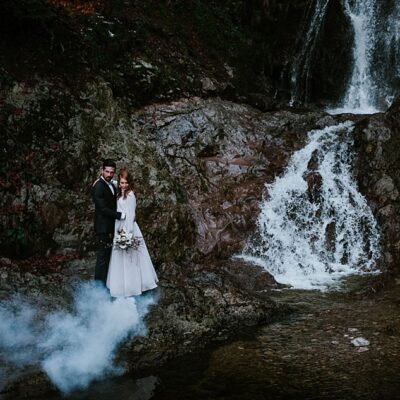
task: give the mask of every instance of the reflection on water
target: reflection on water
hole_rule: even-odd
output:
[[[275,301],[291,305],[297,311],[284,320],[251,330],[229,342],[199,354],[173,361],[156,372],[160,380],[152,400],[348,400],[388,400],[399,399],[400,385],[398,377],[400,373],[398,359],[400,352],[400,284],[377,292],[381,278],[377,276],[354,276],[345,280],[341,291],[327,292],[295,290],[282,290],[271,295]],[[361,348],[353,346],[352,340],[358,336],[367,339],[371,344]]]
[[[52,397],[46,397],[47,400],[65,399],[66,400],[148,400],[152,398],[158,383],[158,378],[154,376],[148,376],[143,378],[137,379],[130,378],[128,375],[123,377],[110,379],[99,382],[94,382],[87,390],[74,392],[73,394],[66,396],[56,395]]]

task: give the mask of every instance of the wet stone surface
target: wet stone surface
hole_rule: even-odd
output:
[[[298,310],[289,319],[265,326],[252,333],[247,333],[241,338],[211,351],[209,355],[201,360],[194,358],[181,360],[159,372],[160,384],[153,399],[347,399],[400,399],[399,365],[400,343],[400,287],[396,285],[376,292],[373,288],[381,277],[347,280],[345,291],[327,293],[283,290],[273,292],[272,299],[291,305]],[[360,292],[356,291],[359,286],[365,288]]]

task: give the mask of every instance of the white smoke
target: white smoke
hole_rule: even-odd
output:
[[[122,373],[123,369],[115,365],[114,360],[118,345],[129,337],[145,334],[144,318],[152,304],[156,301],[154,295],[150,294],[135,298],[123,298],[112,300],[107,290],[91,282],[78,285],[74,292],[74,301],[71,310],[53,311],[47,315],[43,315],[43,310],[30,304],[21,297],[16,297],[0,305],[0,357],[9,364],[13,363],[15,368],[31,365],[38,366],[46,373],[55,386],[65,393],[78,389],[84,389],[94,380],[102,377]]]

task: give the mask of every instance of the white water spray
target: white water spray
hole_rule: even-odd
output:
[[[342,103],[339,107],[328,111],[335,114],[348,112],[362,114],[369,114],[385,110],[389,107],[399,90],[400,70],[400,5],[398,0],[391,5],[387,1],[367,0],[343,0],[344,9],[351,22],[354,34],[353,45],[353,68],[351,77]]]
[[[352,72],[347,85],[343,99],[338,106],[327,111],[334,114],[345,113],[370,114],[387,109],[393,101],[394,97],[400,93],[400,2],[384,0],[341,0],[343,8],[353,32],[353,37],[349,44],[353,50],[353,59]],[[315,0],[314,12],[305,36],[303,47],[295,59],[291,74],[291,89],[292,93],[290,102],[292,106],[296,101],[308,101],[311,82],[311,70],[314,62],[319,62],[313,58],[322,30],[323,22],[326,16],[329,0]]]
[[[374,113],[379,111],[375,104],[375,100],[379,85],[378,78],[374,72],[373,58],[376,45],[377,37],[376,33],[377,27],[377,9],[373,0],[360,0],[354,1],[348,0],[344,0],[344,5],[345,11],[351,22],[354,34],[353,55],[353,62],[354,62],[351,79],[346,92],[343,103],[340,107],[330,111],[333,113],[342,113],[347,112],[351,113],[368,114]]]
[[[261,265],[276,278],[278,282],[289,284],[296,288],[310,289],[314,288],[323,289],[335,282],[339,278],[350,274],[374,271],[379,257],[379,236],[377,225],[364,197],[359,193],[351,172],[352,157],[350,148],[352,127],[350,121],[336,126],[310,132],[308,145],[294,154],[285,173],[272,184],[267,186],[267,194],[261,204],[261,211],[258,219],[256,232],[250,239],[240,257]]]

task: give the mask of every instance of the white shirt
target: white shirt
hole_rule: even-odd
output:
[[[115,195],[115,187],[113,183],[106,181],[102,175],[101,176],[100,178],[103,179],[103,180],[109,187],[113,195]],[[125,212],[122,212],[121,215],[121,220],[125,220],[126,216]]]
[[[109,182],[106,180],[105,179],[103,176],[101,176],[101,180],[102,178],[103,180],[109,187],[113,195],[115,195],[115,189],[114,185],[110,182]]]

